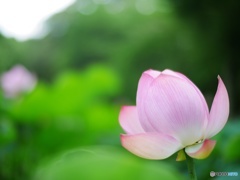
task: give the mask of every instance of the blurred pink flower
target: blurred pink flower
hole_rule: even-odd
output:
[[[180,73],[169,70],[165,70],[161,72],[153,70],[148,70],[143,73],[139,81],[138,85],[136,106],[126,106],[122,107],[119,117],[120,124],[127,134],[121,135],[121,143],[125,148],[134,154],[143,158],[152,159],[163,159],[168,157],[180,150],[185,148],[185,152],[191,157],[199,159],[206,158],[214,148],[216,141],[209,139],[221,131],[227,121],[229,113],[229,100],[226,88],[220,77],[218,75],[218,87],[212,105],[210,113],[205,99],[200,91],[187,77]],[[179,152],[178,160],[183,160]]]
[[[24,67],[21,65],[17,65],[15,66],[7,72],[6,72],[1,76],[0,81],[2,88],[4,92],[7,97],[14,97],[18,95],[23,92],[27,92],[32,90],[35,87],[36,83],[36,77],[32,74]]]

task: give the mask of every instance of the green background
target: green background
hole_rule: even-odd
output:
[[[52,180],[71,179],[88,180],[111,179],[122,180],[187,179],[187,169],[186,162],[175,162],[176,154],[166,160],[156,161],[144,160],[134,156],[121,147],[119,136],[123,132],[117,120],[121,105],[135,105],[137,85],[142,72],[148,69],[164,70],[166,68],[181,72],[186,75],[201,89],[210,107],[217,87],[217,75],[221,76],[228,90],[230,98],[230,117],[226,126],[214,139],[217,139],[217,145],[209,158],[195,161],[197,172],[199,179],[210,179],[209,171],[222,172],[240,172],[240,154],[239,150],[240,138],[240,123],[239,118],[240,96],[239,46],[240,38],[239,8],[240,1],[206,0],[198,1],[184,0],[180,1],[176,0],[78,0],[63,12],[52,17],[45,23],[49,33],[41,39],[36,39],[20,42],[12,38],[7,38],[0,34],[0,70],[1,74],[19,63],[38,76],[38,83],[34,90],[30,93],[23,94],[13,99],[5,98],[1,90],[0,95],[0,179],[9,180]],[[227,179],[230,177],[218,177],[215,179]]]

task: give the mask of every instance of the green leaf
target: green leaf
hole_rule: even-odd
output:
[[[75,180],[98,180],[102,179],[111,180],[131,180],[135,179],[140,180],[155,180],[164,179],[179,180],[183,178],[176,169],[163,162],[159,162],[147,160],[143,160],[131,155],[127,152],[123,153],[120,149],[113,147],[105,146],[93,147],[88,147],[82,148],[68,152],[55,159],[48,161],[41,165],[36,173],[35,180],[64,180],[68,179]]]

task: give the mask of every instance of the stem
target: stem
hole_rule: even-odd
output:
[[[194,158],[192,158],[186,154],[185,149],[184,151],[186,158],[186,160],[188,168],[189,175],[191,180],[197,180],[197,177],[194,164],[193,159]]]

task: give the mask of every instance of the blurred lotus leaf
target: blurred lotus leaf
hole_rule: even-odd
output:
[[[87,125],[92,126],[88,124],[94,117],[94,123],[99,123],[100,126],[106,128],[113,125],[109,120],[117,118],[118,110],[118,106],[108,103],[121,91],[120,81],[116,73],[110,69],[102,66],[94,65],[84,71],[78,72],[68,72],[60,75],[51,86],[40,83],[34,91],[23,99],[16,102],[10,112],[13,118],[19,121],[29,122],[34,121],[50,121],[63,118],[76,119]]]
[[[140,180],[156,180],[163,179],[180,180],[184,178],[180,175],[178,171],[164,162],[158,162],[154,161],[144,160],[134,157],[127,153],[124,153],[118,148],[107,146],[96,146],[94,147],[89,147],[83,148],[68,152],[61,156],[53,160],[48,161],[41,165],[38,169],[36,173],[35,180],[64,180],[68,179],[75,180],[98,180],[102,179],[109,180],[131,180],[135,179]]]

